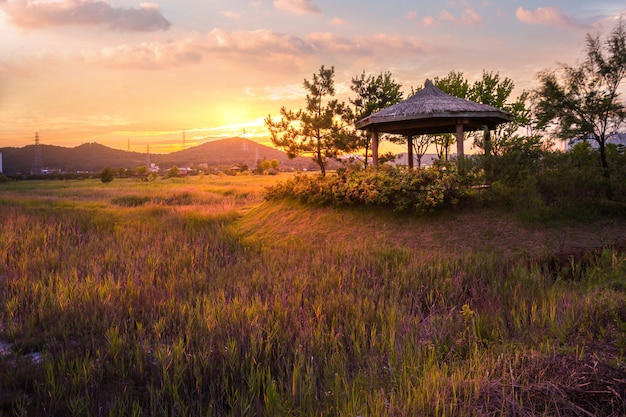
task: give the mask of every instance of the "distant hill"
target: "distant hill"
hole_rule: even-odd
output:
[[[168,169],[172,166],[185,167],[204,164],[210,167],[215,167],[236,164],[246,164],[254,168],[257,160],[270,159],[280,160],[281,166],[296,169],[316,169],[310,158],[301,157],[290,160],[285,153],[278,150],[247,139],[239,138],[231,138],[208,142],[198,146],[168,154],[151,154],[148,160],[164,169]],[[72,148],[49,145],[40,145],[43,167],[47,169],[69,172],[83,171],[98,172],[106,167],[115,168],[134,168],[145,165],[148,157],[145,153],[132,152],[114,149],[97,143],[88,143]],[[3,172],[8,175],[29,174],[32,167],[35,155],[35,145],[30,145],[20,148],[10,147],[0,148],[3,161]]]
[[[285,153],[275,149],[244,138],[237,137],[207,142],[198,146],[168,154],[151,155],[151,161],[159,165],[163,168],[174,166],[182,167],[203,164],[214,166],[234,164],[246,164],[251,167],[255,167],[257,160],[270,159],[277,159],[282,166],[297,169],[311,169],[315,166],[309,157],[301,157],[290,160]]]

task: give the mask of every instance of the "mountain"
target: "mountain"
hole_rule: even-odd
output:
[[[310,158],[301,157],[290,160],[285,153],[278,150],[247,139],[239,138],[230,138],[205,143],[188,149],[167,154],[152,154],[148,156],[144,153],[132,152],[114,149],[97,143],[88,143],[72,148],[49,145],[40,145],[42,164],[44,169],[57,170],[68,172],[84,171],[99,172],[105,167],[116,168],[134,168],[145,165],[148,161],[156,164],[165,170],[175,165],[181,167],[205,164],[210,167],[215,167],[236,164],[246,164],[252,167],[256,165],[256,160],[271,159],[280,160],[281,166],[296,169],[316,169]],[[35,145],[29,145],[22,148],[9,147],[1,148],[4,175],[30,174],[35,156]]]
[[[113,149],[96,143],[87,143],[73,148],[69,148],[51,145],[39,145],[43,169],[59,170],[68,172],[85,171],[98,172],[105,167],[121,167],[132,168],[145,164],[146,158],[144,154]],[[9,175],[30,173],[35,157],[36,145],[29,145],[22,148],[9,147],[0,149],[3,161],[3,170],[5,174]]]
[[[214,166],[234,164],[246,164],[251,167],[255,166],[257,161],[265,159],[277,159],[282,166],[296,169],[313,168],[314,166],[310,158],[297,158],[290,160],[285,153],[275,149],[244,138],[234,137],[236,138],[225,139],[208,142],[198,146],[168,154],[153,155],[150,160],[163,168],[171,167],[175,165],[180,167],[203,164]]]

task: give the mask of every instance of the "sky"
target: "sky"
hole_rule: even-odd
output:
[[[450,71],[461,71],[470,82],[479,79],[484,71],[495,72],[515,82],[514,96],[535,86],[537,72],[565,63],[572,65],[583,58],[586,34],[606,35],[626,12],[625,0],[385,0],[117,0],[0,0],[0,147],[33,145],[37,133],[41,143],[69,147],[94,142],[118,149],[140,152],[168,153],[212,140],[239,136],[270,144],[263,121],[268,115],[277,116],[283,106],[292,109],[305,108],[304,79],[311,79],[322,65],[335,68],[336,98],[347,101],[351,97],[350,80],[362,73],[376,75],[389,70],[406,94],[429,78],[446,76]]]

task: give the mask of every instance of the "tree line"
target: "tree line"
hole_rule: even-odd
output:
[[[525,91],[513,98],[514,81],[497,73],[484,71],[480,80],[470,83],[461,72],[452,71],[447,75],[433,80],[434,85],[448,94],[505,110],[515,115],[512,122],[501,125],[493,131],[468,133],[473,139],[474,147],[481,150],[483,155],[501,156],[510,151],[548,148],[553,139],[570,140],[595,143],[598,150],[598,161],[605,176],[610,177],[611,169],[607,151],[607,141],[611,133],[619,131],[626,118],[626,109],[620,95],[620,88],[626,78],[626,27],[622,18],[604,40],[597,34],[587,34],[583,60],[574,65],[560,64],[556,68],[543,70],[537,75],[538,87],[532,91]],[[395,80],[390,72],[383,72],[377,75],[360,74],[352,78],[350,87],[354,95],[347,103],[335,99],[335,70],[322,65],[310,80],[305,79],[306,105],[303,109],[293,110],[282,107],[278,117],[267,116],[265,122],[274,145],[283,150],[290,156],[311,155],[324,177],[329,159],[343,155],[361,153],[363,166],[367,166],[371,146],[369,135],[355,129],[354,122],[403,100],[402,85]],[[441,159],[447,160],[450,147],[456,139],[450,134],[414,136],[413,147],[419,165],[427,149],[434,146]],[[408,138],[396,135],[386,135],[386,140],[406,144]],[[384,162],[393,155],[381,155],[380,160]],[[412,87],[411,95],[420,91]]]

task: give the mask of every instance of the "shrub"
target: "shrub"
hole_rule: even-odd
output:
[[[103,183],[108,183],[113,181],[116,172],[112,168],[106,167],[105,166],[100,173],[100,178]]]
[[[383,167],[379,170],[371,169],[360,169],[340,170],[335,176],[319,177],[307,175],[297,175],[290,180],[270,188],[267,193],[267,199],[294,198],[302,202],[335,206],[355,205],[360,206],[386,207],[396,211],[408,211],[427,212],[445,206],[456,205],[460,199],[468,195],[466,185],[453,164],[440,164],[434,167],[416,170],[409,170],[403,167]]]

